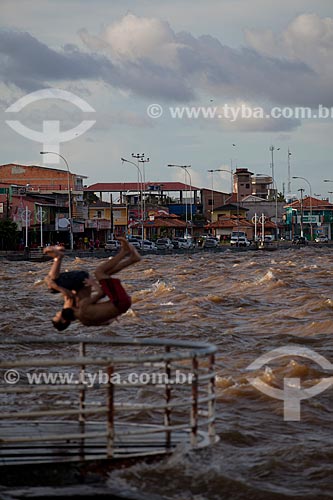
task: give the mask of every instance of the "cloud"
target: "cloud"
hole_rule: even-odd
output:
[[[196,99],[203,95],[223,98],[225,102],[240,99],[257,103],[297,106],[314,106],[321,104],[330,107],[333,103],[333,71],[331,65],[333,53],[333,18],[322,19],[313,14],[302,15],[293,20],[282,33],[275,35],[269,31],[246,31],[247,46],[236,49],[222,44],[217,38],[207,35],[196,37],[187,32],[176,33],[167,22],[158,19],[128,14],[103,29],[102,33],[92,35],[85,29],[80,30],[79,36],[85,47],[85,51],[72,44],[65,45],[63,50],[54,50],[27,33],[6,30],[0,31],[0,58],[3,81],[13,83],[24,91],[31,91],[59,81],[73,82],[81,80],[102,81],[115,88],[149,99],[173,102],[186,102]]]
[[[297,61],[306,66],[313,74],[309,73],[302,85],[295,89],[292,95],[299,91],[299,98],[295,101],[303,100],[306,95],[308,105],[320,103],[327,106],[332,106],[333,102],[333,69],[332,65],[333,51],[333,18],[321,18],[315,14],[302,14],[295,18],[282,33],[276,35],[270,30],[261,31],[249,30],[245,32],[247,43],[251,48],[263,57],[273,57],[280,60]],[[312,92],[310,86],[311,82],[314,84]]]
[[[332,55],[332,32],[333,18],[322,19],[314,15],[310,16],[304,15],[296,18],[281,36],[284,42],[280,48],[274,40],[273,34],[269,32],[246,32],[248,46],[236,49],[223,45],[218,39],[208,35],[196,37],[186,32],[175,33],[168,23],[154,18],[137,17],[133,14],[129,14],[106,28],[99,36],[90,36],[86,30],[80,32],[82,40],[91,49],[100,50],[126,71],[130,70],[134,64],[135,74],[131,73],[131,78],[138,74],[141,78],[147,70],[151,76],[157,70],[158,75],[167,79],[169,92],[164,98],[179,100],[179,94],[173,95],[175,78],[187,88],[192,90],[192,97],[202,92],[219,96],[226,96],[231,99],[236,98],[263,100],[278,104],[314,106],[320,103],[326,105],[332,104],[332,93],[333,73],[324,69],[322,62],[327,67]],[[150,88],[154,88],[158,81],[150,81]],[[325,53],[318,59],[318,52]],[[192,98],[189,91],[187,98]]]

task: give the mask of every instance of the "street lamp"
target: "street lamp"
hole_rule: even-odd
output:
[[[230,173],[232,172],[226,169],[209,169],[208,172],[212,174],[211,177],[211,200],[212,204],[211,213],[211,221],[213,222],[214,204],[214,182],[213,180],[214,176],[214,172],[226,172]]]
[[[304,188],[301,188],[297,190],[300,191],[301,195],[301,210],[300,227],[300,232],[301,232],[300,236],[302,237],[304,236],[303,231],[303,196]]]
[[[193,236],[193,228],[192,207],[192,181],[191,176],[187,169],[192,167],[190,166],[192,165],[185,165],[169,164],[166,166],[173,168],[173,167],[177,168],[181,168],[184,172],[184,177],[186,189],[186,197],[187,195],[187,189],[188,183],[187,185],[186,173],[189,177],[190,183],[190,194],[191,198],[190,207],[191,232],[191,236]],[[186,239],[188,236],[188,217],[187,202],[187,198],[185,198],[185,211],[186,229],[185,234]]]
[[[138,189],[141,184],[140,194],[141,192],[141,233],[142,231],[141,238],[142,242],[143,242],[144,236],[144,231],[143,202],[142,188],[143,182],[142,173],[140,167],[135,163],[131,161],[121,157],[121,161],[124,162],[129,163],[133,165],[137,168],[138,174]],[[139,192],[138,195],[138,211],[140,214],[140,209]]]
[[[310,183],[306,178],[298,176],[294,176],[291,178],[296,179],[301,179],[305,181],[308,184],[310,193],[310,232],[311,242],[313,239],[313,234],[312,215],[312,188]],[[324,182],[326,182],[325,180]]]
[[[64,156],[56,152],[47,151],[43,151],[39,153],[42,155],[47,154],[53,154],[59,156],[64,162],[67,168],[67,174],[68,172],[67,180],[68,196],[69,212],[70,232],[70,248],[73,252],[74,244],[73,236],[72,219],[71,196],[70,185],[70,172],[68,163]]]
[[[269,149],[271,153],[271,164],[272,174],[272,178],[275,179],[274,172],[274,150],[278,151],[281,149],[279,148],[275,148],[275,146],[271,145]]]
[[[145,168],[145,163],[148,163],[150,160],[150,158],[144,158],[145,154],[144,153],[140,154],[133,154],[132,152],[132,157],[137,159],[138,163],[142,163],[143,178],[143,216],[145,221],[146,219],[146,203],[145,199],[146,193],[146,187]]]

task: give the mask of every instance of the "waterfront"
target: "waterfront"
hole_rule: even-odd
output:
[[[300,422],[284,422],[283,417],[283,404],[260,393],[248,383],[246,367],[262,354],[275,348],[296,345],[309,348],[333,361],[332,336],[333,331],[332,314],[333,301],[331,283],[333,260],[331,249],[306,247],[286,249],[272,253],[254,252],[235,253],[231,252],[184,255],[148,255],[136,266],[123,272],[121,276],[133,299],[133,309],[109,327],[87,329],[75,324],[67,331],[72,335],[92,336],[96,333],[127,337],[132,336],[208,341],[218,345],[217,409],[217,431],[221,439],[219,444],[209,449],[190,453],[180,450],[168,460],[150,465],[140,464],[125,470],[114,472],[109,480],[110,488],[117,485],[130,493],[138,491],[146,498],[162,498],[186,500],[296,498],[332,498],[332,456],[331,389],[302,403]],[[2,262],[0,271],[2,316],[1,337],[55,335],[49,319],[60,303],[60,298],[46,292],[41,280],[49,268],[49,263],[19,262]],[[318,365],[305,359],[286,358],[261,371],[263,379],[271,385],[280,386],[284,377],[300,377],[309,386],[315,385],[326,374]],[[92,271],[97,261],[93,258],[65,260],[65,267],[71,269],[84,267]]]

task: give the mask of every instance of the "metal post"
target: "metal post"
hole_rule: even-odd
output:
[[[144,153],[140,155],[140,159],[138,159],[138,162],[142,163],[143,177],[143,190],[144,194],[143,201],[143,231],[144,229],[144,223],[146,219],[146,204],[145,200],[146,188],[145,167],[145,163],[148,163],[150,160],[150,158],[144,158]],[[134,156],[137,157],[137,155]]]
[[[113,200],[112,193],[110,193],[110,239],[114,239],[114,227],[113,210]]]
[[[143,216],[142,211],[143,213],[142,198],[142,190],[143,182],[142,173],[140,168],[139,165],[131,161],[121,157],[121,161],[124,162],[129,163],[133,165],[137,168],[138,174],[138,188],[140,183],[141,187],[140,191],[141,195],[141,229],[142,233],[141,238],[143,242],[144,236],[144,225]],[[138,216],[140,213],[140,204],[138,199],[138,209],[139,213]],[[137,157],[136,155],[132,154],[133,157]]]
[[[261,220],[262,224],[262,243],[264,242],[265,236],[265,216],[263,212],[262,214],[262,218],[261,216],[262,222]]]
[[[113,365],[107,367],[108,384],[107,385],[107,444],[107,454],[108,458],[111,458],[113,454],[114,442],[114,385],[112,381],[113,371]]]
[[[43,212],[41,204],[39,207],[40,211],[40,231],[41,235],[40,242],[41,248],[43,248]]]
[[[28,207],[26,204],[25,215],[25,227],[25,247],[28,248]]]
[[[169,404],[171,400],[171,386],[169,382],[170,382],[171,378],[171,368],[170,363],[168,360],[166,363],[166,374],[167,382],[165,386],[165,395],[166,405],[164,415],[164,425],[169,428],[171,425],[171,409],[169,408]],[[166,429],[166,448],[170,448],[171,446],[171,433],[170,429]],[[166,346],[166,353],[169,354],[170,352],[170,346]]]
[[[195,355],[192,360],[193,379],[192,380],[192,397],[191,416],[190,420],[191,430],[191,446],[194,447],[197,445],[198,418],[198,361]]]
[[[304,189],[302,188],[301,187],[298,191],[302,192],[301,193],[300,207],[301,209],[300,227],[300,232],[301,232],[300,236],[303,237],[304,233],[303,235],[303,193]]]
[[[312,218],[313,214],[312,209],[312,188],[310,183],[306,178],[298,176],[293,176],[293,179],[301,179],[305,181],[308,185],[309,186],[310,200],[310,236],[311,242],[313,239],[313,227]],[[326,182],[325,180],[324,182]]]
[[[192,191],[192,186],[191,177],[187,169],[192,167],[190,166],[192,165],[183,165],[171,164],[166,165],[169,167],[173,167],[180,168],[184,170],[185,190],[186,196],[187,194],[187,183],[186,174],[188,174],[190,179],[191,189]],[[185,218],[186,222],[185,237],[186,239],[188,236],[188,218],[187,203],[187,199],[185,196]],[[192,221],[192,217],[191,215],[191,219]]]
[[[188,236],[188,219],[187,202],[187,183],[186,170],[184,167],[184,172],[185,190],[185,220],[186,224],[185,235],[186,239]]]
[[[68,209],[70,226],[69,225],[70,247],[71,251],[73,251],[74,245],[73,231],[72,218],[71,196],[70,185],[70,172],[68,163],[64,156],[56,152],[48,151],[44,151],[40,152],[41,155],[48,154],[54,154],[60,157],[64,162],[66,166],[67,170],[67,181],[68,201],[68,205],[69,205]]]
[[[79,408],[80,412],[79,415],[79,419],[80,431],[82,435],[80,442],[80,458],[83,459],[85,458],[85,437],[84,439],[86,417],[84,413],[85,407],[85,365],[81,365],[80,369],[79,384],[84,387],[80,388],[79,397]],[[85,346],[85,342],[80,342],[79,347],[79,357],[84,358],[86,354]]]
[[[208,428],[208,432],[211,444],[215,444],[215,422],[210,420],[215,416],[215,399],[208,401],[208,417],[209,421]],[[215,374],[214,369],[215,357],[213,353],[209,357],[209,365],[208,369],[212,376],[209,380],[208,385],[208,396],[215,396]]]

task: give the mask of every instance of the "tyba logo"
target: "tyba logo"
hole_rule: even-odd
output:
[[[60,129],[60,120],[44,120],[42,132],[33,130],[27,127],[17,120],[6,120],[6,123],[15,131],[19,134],[33,141],[38,142],[43,144],[43,151],[51,151],[59,153],[60,147],[60,143],[69,141],[82,135],[96,123],[96,120],[83,120],[80,124],[73,128],[62,132]],[[19,99],[5,110],[8,113],[18,113],[29,104],[46,99],[56,99],[69,102],[84,112],[95,112],[95,110],[84,100],[72,93],[61,89],[49,88],[30,93]],[[60,162],[59,156],[56,161]]]
[[[273,398],[284,401],[284,420],[289,421],[300,421],[300,404],[301,400],[312,398],[329,388],[333,383],[333,377],[325,377],[317,384],[309,388],[302,389],[300,379],[296,377],[284,378],[283,390],[271,386],[262,381],[259,377],[248,377],[249,382],[257,389],[263,393]],[[315,352],[310,349],[296,346],[286,346],[288,347],[279,348],[272,350],[258,358],[245,369],[250,370],[257,370],[271,362],[277,359],[288,356],[296,356],[306,358],[318,363],[321,368],[328,371],[333,371],[333,365],[324,357]]]

